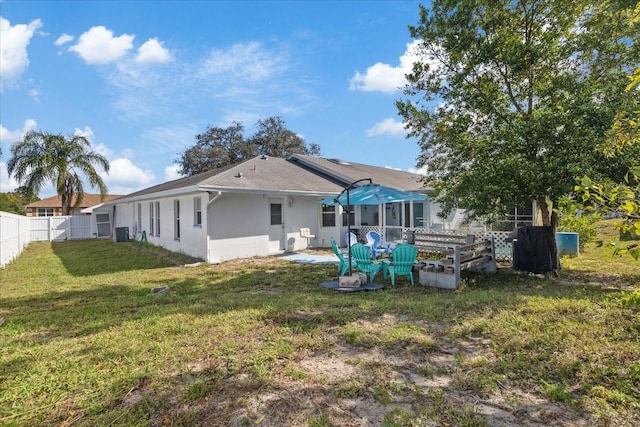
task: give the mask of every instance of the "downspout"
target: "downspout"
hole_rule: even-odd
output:
[[[114,239],[115,237],[115,224],[116,210],[116,206],[114,203],[112,210],[111,229],[111,238]]]
[[[219,199],[222,194],[222,192],[221,191],[217,191],[215,195],[208,201],[207,206],[209,206],[214,203],[217,199]],[[206,192],[208,193],[210,197],[213,192]]]
[[[215,192],[207,192],[210,198],[207,204],[207,223],[206,227],[207,233],[207,262],[210,263],[211,261],[211,256],[210,254],[211,250],[210,245],[211,247],[211,236],[209,232],[209,207],[219,199],[222,195],[222,191],[217,191],[215,195],[211,195]]]

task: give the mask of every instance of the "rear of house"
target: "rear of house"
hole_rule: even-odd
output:
[[[382,231],[386,239],[401,238],[405,229],[417,227],[429,227],[439,224],[443,228],[451,226],[438,216],[439,207],[429,202],[411,202],[372,206],[354,206],[349,214],[340,207],[318,204],[319,200],[339,193],[352,182],[364,178],[371,178],[373,182],[407,191],[425,192],[419,175],[380,167],[301,155],[294,155],[286,159],[262,156],[237,164],[154,186],[104,204],[103,209],[113,214],[113,228],[127,228],[131,237],[139,239],[145,235],[147,242],[214,263],[232,259],[267,255],[304,249],[308,246],[329,247],[331,238],[342,243],[348,219],[361,236],[370,230]],[[309,239],[300,234],[302,228],[307,228],[314,237]]]

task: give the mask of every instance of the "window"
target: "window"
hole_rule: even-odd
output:
[[[270,216],[271,220],[270,224],[273,225],[278,225],[283,224],[282,208],[282,204],[280,203],[271,203],[270,206]]]
[[[150,218],[149,227],[149,234],[150,236],[154,235],[154,227],[155,223],[154,210],[154,203],[150,201],[149,206],[149,214]]]
[[[335,217],[336,207],[332,205],[322,205],[322,227],[335,227],[336,225]]]
[[[111,233],[110,232],[111,226],[110,221],[110,217],[108,213],[96,213],[97,237],[109,237]]]
[[[155,202],[155,211],[156,227],[156,236],[160,236],[160,204],[159,202]]]
[[[201,201],[201,197],[194,197],[194,226],[201,226],[202,224],[202,214]]]
[[[45,217],[54,216],[54,208],[37,208],[37,216],[40,217]]]
[[[142,208],[141,203],[138,203],[137,206],[138,211],[137,212],[137,220],[135,233],[137,234],[137,233],[142,231]]]
[[[174,200],[174,239],[176,240],[180,240],[180,201],[178,200]]]

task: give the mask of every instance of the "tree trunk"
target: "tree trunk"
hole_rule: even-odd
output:
[[[542,218],[542,222],[544,226],[548,226],[552,225],[551,222],[551,216],[549,211],[549,207],[547,201],[545,197],[538,197],[536,201],[537,204],[540,209]]]
[[[67,200],[68,196],[66,191],[63,191],[61,195],[61,215],[64,216],[68,215],[68,213],[69,207],[68,209],[69,204]]]
[[[72,184],[68,178],[65,182],[63,191],[61,195],[62,207],[62,215],[64,216],[71,215],[72,211],[73,195],[74,193]]]
[[[557,229],[558,221],[557,200],[552,200],[550,205],[545,197],[540,197],[535,201],[540,209],[542,218],[542,222],[544,226],[552,226],[554,231]]]
[[[551,199],[552,205],[551,220],[551,224],[550,224],[553,228],[554,234],[557,229],[559,219],[558,210],[558,201],[557,199]]]

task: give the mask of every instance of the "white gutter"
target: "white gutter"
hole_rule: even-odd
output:
[[[149,193],[142,195],[130,197],[125,196],[125,197],[120,198],[104,203],[105,205],[110,204],[128,203],[146,200],[151,199],[163,198],[172,196],[177,195],[182,195],[186,193],[196,193],[202,190],[196,185],[192,185],[194,186],[175,188],[177,189],[166,190],[158,192]]]
[[[314,196],[321,197],[326,197],[337,194],[342,190],[330,191],[312,191],[294,190],[260,189],[252,188],[252,189],[233,187],[207,186],[199,186],[200,190],[211,192],[223,192],[253,194],[282,195]]]
[[[85,208],[80,210],[81,213],[86,214],[91,214],[94,212],[92,211],[101,207],[106,203],[108,202],[104,202],[102,203]]]

